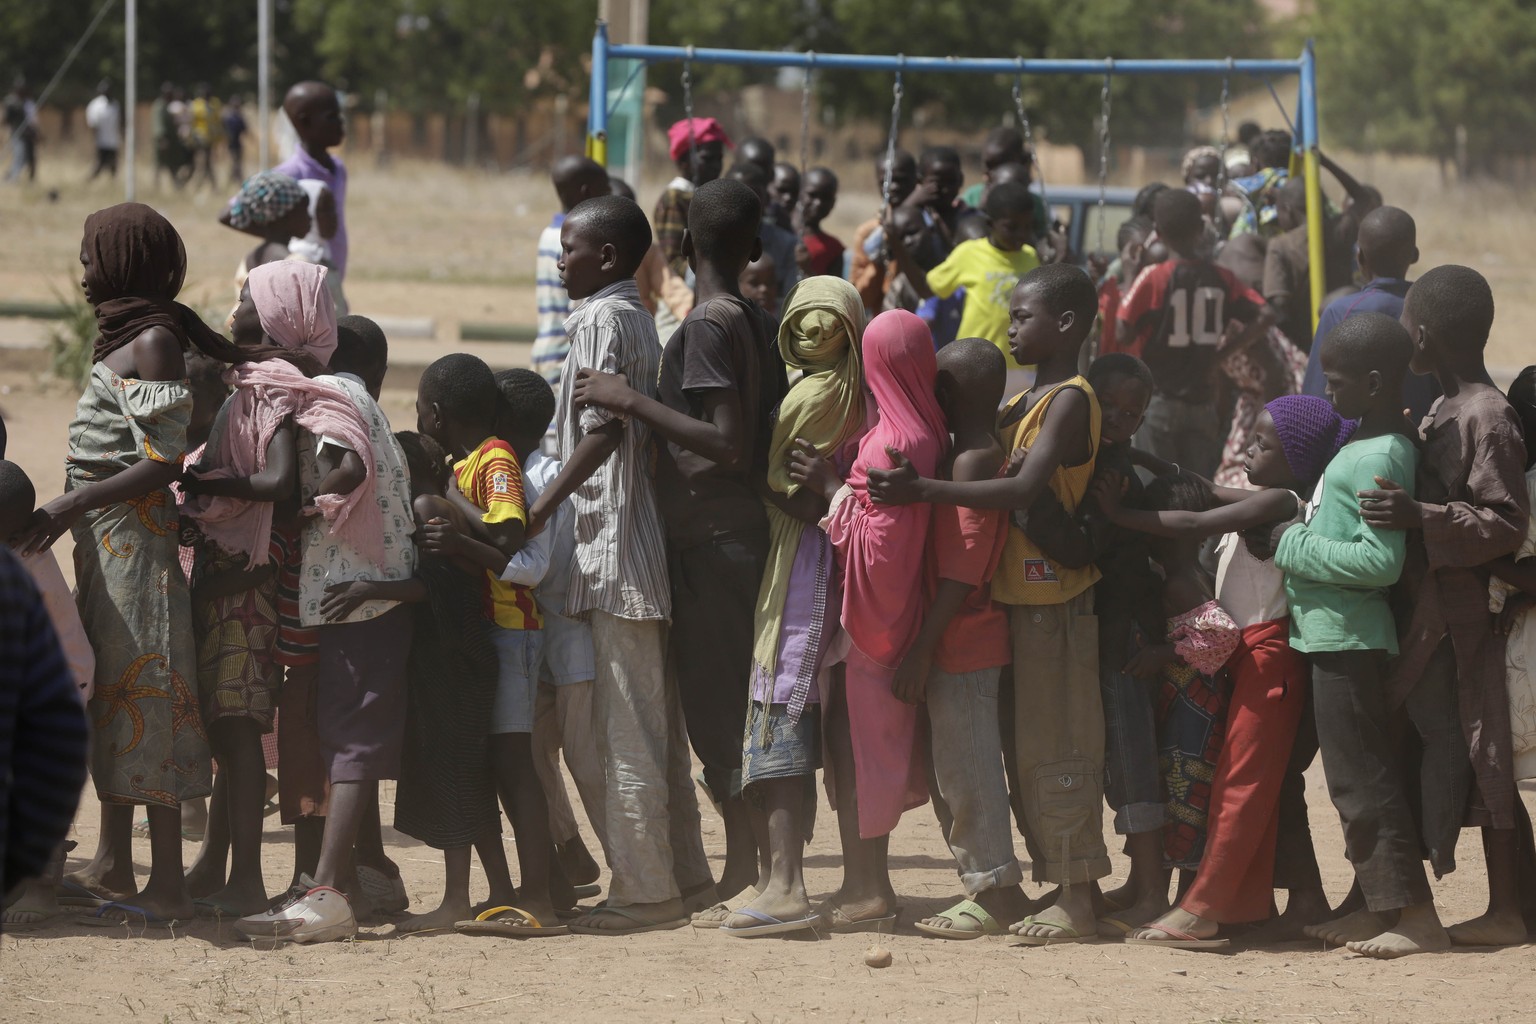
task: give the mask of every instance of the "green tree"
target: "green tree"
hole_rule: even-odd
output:
[[[1319,0],[1309,27],[1316,36],[1326,143],[1335,133],[1353,141],[1369,138],[1388,152],[1432,154],[1443,161],[1456,160],[1458,130],[1465,131],[1467,163],[1460,170],[1471,175],[1493,172],[1498,156],[1529,152],[1532,132],[1536,127],[1536,6],[1524,0],[1397,0],[1387,12],[1373,0]]]

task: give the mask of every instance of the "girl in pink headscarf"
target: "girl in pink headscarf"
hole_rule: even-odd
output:
[[[926,771],[918,747],[918,708],[897,699],[891,689],[896,670],[920,627],[924,612],[923,559],[932,508],[925,504],[895,506],[872,503],[866,490],[869,468],[893,468],[892,452],[901,452],[925,475],[934,474],[946,450],[949,434],[935,395],[936,361],[930,332],[921,319],[906,311],[889,311],[872,319],[863,336],[865,382],[878,407],[879,422],[860,443],[859,455],[845,484],[838,482],[827,464],[803,450],[791,455],[791,477],[827,492],[832,507],[823,522],[845,577],[842,616],[843,679],[823,698],[827,714],[828,775],[831,799],[838,812],[845,867],[844,884],[821,912],[831,930],[871,930],[895,921],[895,899],[887,871],[888,837],[904,811],[927,801]]]
[[[315,639],[280,611],[280,572],[299,561],[298,429],[341,439],[369,460],[368,428],[353,402],[335,386],[310,378],[324,371],[337,344],[335,311],[323,266],[288,260],[260,266],[251,271],[230,322],[234,343],[249,360],[232,366],[224,380],[235,389],[219,413],[201,457],[183,478],[183,512],[195,526],[198,553],[193,578],[193,618],[197,630],[199,699],[211,746],[219,763],[205,847],[187,878],[192,897],[205,912],[239,916],[259,912],[268,905],[259,861],[266,778],[261,736],[272,731],[284,664],[302,665]],[[347,520],[358,534],[368,505],[377,520],[376,505],[335,498],[330,512],[337,529]],[[371,488],[359,487],[352,494],[372,494]],[[226,855],[234,855],[226,881]]]

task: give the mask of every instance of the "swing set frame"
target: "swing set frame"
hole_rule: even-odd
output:
[[[1313,43],[1310,39],[1296,59],[1207,59],[1203,60],[971,58],[844,54],[618,44],[610,43],[606,23],[599,20],[593,37],[587,148],[588,157],[607,166],[609,59],[632,59],[641,65],[677,61],[687,68],[696,63],[804,69],[808,75],[819,69],[890,72],[900,77],[908,73],[924,73],[1012,75],[1018,80],[1027,75],[1102,75],[1107,83],[1115,76],[1173,75],[1248,76],[1262,80],[1280,102],[1268,77],[1296,74],[1299,81],[1295,118],[1285,117],[1293,136],[1294,157],[1299,157],[1306,189],[1312,324],[1316,326],[1325,292],[1323,207],[1320,176],[1316,65]],[[1101,169],[1107,166],[1107,121],[1101,128]]]

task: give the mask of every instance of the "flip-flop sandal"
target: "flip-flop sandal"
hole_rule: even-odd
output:
[[[81,884],[64,878],[56,887],[56,899],[61,907],[94,909],[109,901],[130,898],[132,894],[98,893]]]
[[[951,922],[951,926],[947,927],[927,924],[923,921],[914,922],[913,928],[924,934],[946,940],[967,940],[1004,934],[1007,929],[980,905],[966,898],[954,906],[933,916]]]
[[[761,895],[755,887],[749,887],[729,900],[720,901],[691,914],[691,923],[694,928],[701,930],[717,930],[732,915]]]
[[[533,915],[524,910],[514,907],[500,907],[490,909],[477,916],[475,920],[457,922],[453,929],[463,935],[490,935],[513,938],[553,937],[570,934],[566,925],[545,926]]]
[[[829,908],[824,905],[817,912],[817,916],[823,921],[827,930],[835,934],[880,933],[893,933],[900,915],[900,910],[881,916],[854,920],[839,906],[833,905]]]
[[[1117,917],[1111,915],[1098,919],[1096,930],[1098,935],[1103,938],[1121,941],[1147,925],[1132,925]]]
[[[683,927],[690,923],[689,918],[680,918],[675,920],[662,922],[651,922],[626,907],[600,906],[584,916],[589,918],[601,914],[611,914],[625,919],[631,923],[633,927],[617,929],[586,925],[572,924],[568,926],[570,933],[585,935],[627,935],[658,931],[671,930]]]
[[[586,884],[573,886],[572,890],[576,899],[588,899],[596,897],[600,895],[602,891],[601,885],[595,883]]]
[[[138,906],[119,901],[113,901],[102,904],[93,914],[78,918],[79,923],[92,927],[105,928],[123,925],[141,924],[147,927],[170,927],[178,922],[174,919],[166,919],[155,913]],[[107,916],[115,912],[122,916]]]
[[[1144,926],[1145,930],[1157,931],[1167,935],[1168,939],[1152,939],[1128,937],[1124,940],[1125,944],[1143,946],[1153,946],[1176,949],[1197,950],[1209,950],[1224,949],[1230,946],[1230,940],[1223,938],[1202,939],[1171,927],[1154,922]]]
[[[1032,915],[1021,920],[1020,925],[1038,924],[1056,929],[1060,934],[1047,936],[1041,935],[1025,935],[1014,933],[1017,940],[1013,945],[1033,946],[1047,946],[1057,944],[1092,943],[1098,941],[1099,937],[1096,932],[1084,935],[1069,924],[1051,921],[1039,921]]]
[[[728,935],[745,938],[773,936],[793,933],[813,928],[819,919],[813,914],[809,913],[804,918],[786,921],[749,908],[743,907],[733,913],[750,918],[761,923],[752,926],[732,928],[724,924],[720,925],[718,931]]]
[[[1118,899],[1113,899],[1107,894],[1100,893],[1100,899],[1104,907],[1109,914],[1120,912],[1129,909],[1134,904],[1122,904]]]

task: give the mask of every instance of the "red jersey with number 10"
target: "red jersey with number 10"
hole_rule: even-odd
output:
[[[1230,271],[1209,261],[1174,259],[1143,269],[1121,301],[1116,317],[1131,326],[1135,336],[1130,348],[1151,368],[1158,393],[1193,404],[1212,400],[1215,363],[1225,327],[1231,319],[1250,324],[1265,303],[1259,294],[1239,281]]]

